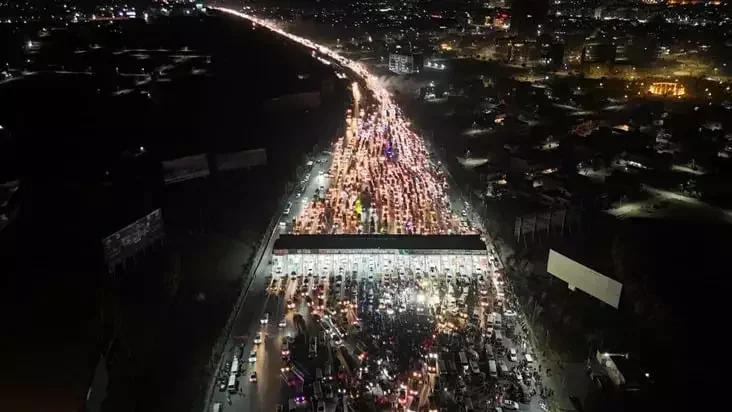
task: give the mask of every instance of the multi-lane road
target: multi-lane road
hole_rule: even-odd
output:
[[[281,223],[267,236],[268,240],[263,258],[255,269],[255,275],[243,305],[236,318],[231,338],[235,351],[227,353],[216,374],[217,378],[227,376],[231,356],[240,352],[241,374],[238,393],[233,394],[218,390],[218,382],[212,399],[206,401],[207,408],[217,402],[227,407],[231,404],[234,410],[274,410],[293,395],[281,377],[283,337],[297,335],[292,313],[301,313],[306,322],[307,334],[314,336],[318,329],[302,299],[293,311],[287,311],[286,302],[296,291],[296,282],[290,280],[284,295],[270,295],[266,293],[268,275],[272,274],[271,260],[273,245],[279,233],[293,231],[292,219],[307,214],[317,192],[322,196],[325,190],[331,204],[337,204],[342,197],[347,208],[371,181],[377,180],[371,191],[384,207],[388,219],[399,223],[398,227],[419,233],[474,233],[474,227],[465,227],[465,221],[474,215],[466,203],[453,201],[452,191],[442,183],[439,171],[443,167],[433,165],[424,142],[409,129],[409,123],[403,117],[386,90],[361,64],[348,60],[325,48],[250,16],[230,10],[220,9],[266,27],[312,50],[349,70],[349,74],[370,93],[367,101],[374,100],[362,118],[359,106],[353,107],[349,127],[351,131],[341,138],[346,145],[353,146],[353,153],[362,152],[366,154],[331,178],[328,172],[334,168],[331,153],[321,153],[312,162],[308,178],[299,183],[288,204],[286,215],[282,209],[277,211]],[[389,152],[393,141],[402,160],[386,165],[383,158],[387,153],[377,147],[363,150],[348,140],[361,133],[371,133],[370,138],[379,139]],[[367,128],[361,127],[360,118],[380,119]],[[362,103],[359,88],[354,87],[354,104]],[[270,317],[264,324],[259,321],[266,312]],[[312,233],[329,233],[316,226]],[[249,382],[253,371],[257,376],[257,382]],[[261,343],[255,343],[255,337],[261,333]],[[419,390],[425,395],[429,384]],[[278,325],[283,318],[286,322],[284,328]],[[344,217],[344,228],[350,224]]]
[[[258,266],[243,305],[236,318],[232,331],[230,348],[236,348],[224,356],[215,375],[216,382],[213,398],[206,401],[207,407],[217,402],[225,406],[232,405],[234,410],[276,410],[276,406],[291,396],[289,387],[282,382],[280,371],[282,365],[281,350],[283,337],[296,335],[292,314],[287,312],[286,301],[295,291],[294,282],[290,282],[285,296],[266,294],[267,280],[272,273],[271,259],[274,243],[280,233],[292,231],[292,219],[301,216],[315,198],[316,191],[321,195],[329,189],[331,181],[328,174],[332,161],[330,153],[323,153],[311,160],[310,171],[304,180],[299,182],[285,209],[276,211],[281,217],[280,223],[267,237],[268,241],[263,256]],[[234,394],[218,389],[229,374],[230,363],[234,354],[241,354],[240,367],[239,390]],[[385,90],[373,90],[378,107],[386,101],[390,108],[381,110],[393,121],[399,122],[394,129],[405,129],[403,121],[393,116],[392,104]],[[354,85],[354,105],[349,126],[351,137],[355,137],[361,108],[362,92]],[[317,330],[304,302],[300,301],[295,311],[303,314],[311,333]],[[363,84],[369,84],[365,70],[359,66],[349,67]],[[263,325],[260,321],[264,313],[270,314],[268,322]],[[280,328],[277,323],[286,318],[286,327]],[[255,337],[261,332],[262,343],[255,343]],[[252,372],[256,372],[257,382],[250,382]],[[249,362],[249,357],[256,358],[256,362]]]

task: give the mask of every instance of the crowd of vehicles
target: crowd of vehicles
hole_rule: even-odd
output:
[[[501,271],[493,268],[468,275],[454,273],[437,275],[430,268],[404,269],[394,265],[390,271],[382,272],[367,270],[363,273],[349,272],[341,268],[323,277],[315,267],[306,267],[299,273],[288,273],[272,280],[268,292],[280,300],[285,314],[281,319],[274,313],[264,313],[260,319],[263,326],[288,326],[279,348],[282,359],[280,375],[291,395],[280,407],[288,410],[305,408],[316,411],[353,409],[356,399],[405,410],[514,410],[524,403],[530,403],[537,386],[536,378],[528,369],[534,360],[516,331],[518,316],[505,299]],[[254,335],[255,343],[262,342],[262,332]],[[256,362],[256,354],[253,350],[248,361]]]

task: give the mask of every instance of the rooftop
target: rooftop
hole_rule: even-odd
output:
[[[411,235],[392,235],[388,236],[380,235],[282,235],[275,241],[274,250],[319,249],[331,250],[354,249],[388,249],[411,250],[457,250],[486,251],[486,246],[478,235],[463,236],[457,235],[433,235],[429,236]]]

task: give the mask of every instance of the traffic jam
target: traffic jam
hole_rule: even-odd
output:
[[[285,310],[284,314],[265,312],[260,320],[262,328],[254,337],[255,348],[248,355],[249,364],[258,364],[262,346],[275,345],[280,348],[281,364],[278,377],[286,391],[276,410],[312,410],[316,412],[376,409],[406,411],[460,410],[464,411],[539,410],[547,408],[541,398],[544,394],[533,352],[528,342],[526,325],[509,290],[500,263],[489,249],[490,266],[449,271],[429,266],[366,266],[350,272],[343,265],[324,272],[313,265],[289,272],[278,266],[268,289]],[[309,40],[287,33],[273,24],[236,11],[222,9],[280,34],[315,51],[355,73],[368,90],[365,109],[346,114],[352,130],[336,142],[328,175],[330,184],[319,189],[315,199],[301,199],[305,209],[293,223],[293,234],[371,233],[408,234],[463,234],[478,233],[469,223],[450,210],[446,178],[434,164],[423,140],[415,133],[379,79],[369,73],[365,67]],[[247,354],[242,351],[226,364],[229,377],[221,377],[220,390],[236,393],[241,376],[254,368],[241,366]],[[252,386],[265,379],[252,371],[247,379]],[[284,331],[272,339],[273,324]]]
[[[513,299],[507,299],[500,263],[489,255],[487,266],[472,266],[472,276],[431,267],[414,267],[405,269],[397,265],[375,265],[380,271],[349,272],[340,267],[330,275],[317,274],[316,265],[304,265],[301,273],[291,272],[288,276],[273,277],[267,292],[284,304],[284,315],[277,319],[266,311],[260,320],[264,329],[253,337],[256,345],[268,344],[267,325],[287,332],[281,335],[279,378],[286,392],[276,410],[348,411],[374,407],[378,410],[416,411],[461,410],[490,411],[545,408],[544,403],[534,399],[541,385],[526,338],[526,331],[513,308]],[[241,353],[228,364],[232,372],[228,382],[222,382],[221,390],[235,390],[229,385],[237,385],[236,363],[246,358],[250,364],[257,363],[257,347],[248,354]],[[255,371],[247,379],[254,385],[258,378]],[[373,255],[374,262],[381,257]]]

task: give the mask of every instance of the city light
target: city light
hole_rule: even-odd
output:
[[[332,179],[323,197],[306,201],[303,213],[296,221],[292,231],[298,234],[339,233],[351,234],[366,233],[415,234],[469,234],[474,232],[452,212],[446,191],[447,185],[446,178],[441,171],[430,163],[430,154],[422,138],[414,132],[384,85],[361,64],[346,58],[328,48],[282,30],[275,25],[247,14],[220,7],[223,12],[238,16],[275,32],[315,51],[353,72],[370,92],[374,104],[359,110],[361,118],[350,131],[336,141],[332,149],[333,159],[328,175]],[[353,87],[354,98],[357,102],[363,99],[358,87]]]

